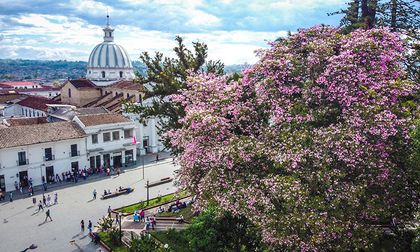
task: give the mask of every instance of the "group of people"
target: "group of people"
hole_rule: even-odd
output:
[[[38,207],[38,212],[42,210],[43,211],[44,211],[44,207],[49,207],[49,206],[58,204],[58,194],[56,191],[54,194],[54,201],[52,201],[52,199],[50,195],[48,193],[47,197],[44,195],[42,196],[42,200],[39,200]],[[32,201],[34,205],[35,205],[37,201],[35,196],[34,198],[33,196]]]
[[[88,227],[87,225],[89,233],[90,235],[92,232],[93,225],[92,224],[91,220],[88,221]],[[85,230],[85,224],[83,218],[80,223],[81,231],[83,234]]]
[[[144,230],[147,231],[151,228],[154,229],[156,225],[156,215],[150,216],[145,217],[145,211],[146,210],[142,209],[139,211],[135,211],[133,217],[134,221],[139,222],[144,222],[145,224]]]

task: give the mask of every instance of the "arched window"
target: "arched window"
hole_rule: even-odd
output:
[[[123,76],[123,72],[121,71],[119,73],[121,79]]]
[[[102,71],[101,74],[102,74],[102,78],[105,78],[105,71]]]
[[[71,89],[69,87],[68,91],[68,95],[70,99],[71,97]]]

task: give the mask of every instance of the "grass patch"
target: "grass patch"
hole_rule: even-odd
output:
[[[151,233],[154,238],[155,238],[164,244],[168,244],[171,251],[182,252],[191,251],[188,246],[189,242],[186,238],[185,231],[186,230],[175,231],[177,230],[171,229],[170,230],[164,231],[155,232]]]
[[[165,211],[165,212],[157,214],[158,217],[178,217],[179,215],[183,215],[185,221],[190,222],[191,222],[192,218],[194,217],[194,213],[192,209],[192,205],[189,205],[185,208],[181,209],[178,213],[168,212]]]
[[[98,234],[100,238],[101,241],[105,243],[108,247],[112,249],[113,252],[128,252],[128,248],[124,246],[117,246],[112,244],[110,240],[109,234],[106,232],[99,232]]]
[[[182,198],[187,196],[190,194],[186,191],[182,191],[178,193],[174,193],[154,198],[153,199],[149,199],[149,205],[147,205],[147,201],[143,201],[132,205],[126,206],[118,209],[116,210],[122,212],[127,213],[132,213],[137,210],[148,207],[152,207],[167,203],[177,199],[177,197]]]

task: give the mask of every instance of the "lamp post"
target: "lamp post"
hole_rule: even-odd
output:
[[[144,173],[144,155],[142,155],[142,176],[143,178],[142,179],[144,180],[144,176],[145,178]]]
[[[146,189],[147,187],[147,207],[149,204],[149,180],[147,180]]]
[[[121,223],[122,219],[122,214],[120,211],[118,215],[119,221],[119,230],[120,244],[122,241],[122,227]]]

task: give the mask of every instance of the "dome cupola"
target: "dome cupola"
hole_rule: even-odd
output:
[[[103,29],[104,33],[103,42],[94,47],[89,57],[87,68],[86,78],[93,81],[98,85],[101,85],[101,81],[107,82],[121,80],[131,80],[135,77],[131,61],[128,54],[123,47],[115,43],[113,35],[114,29],[110,26],[109,19],[109,15],[107,15],[107,24]]]

